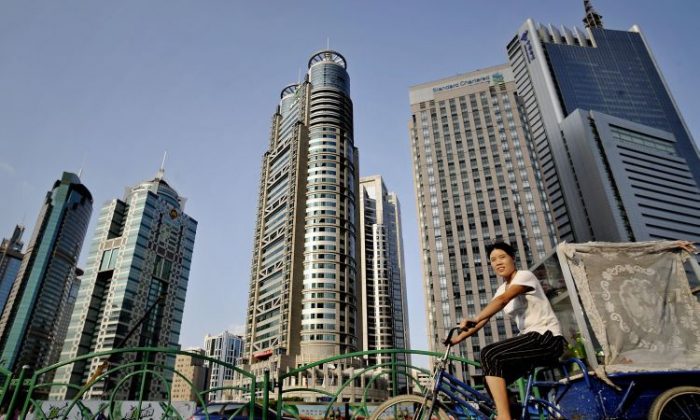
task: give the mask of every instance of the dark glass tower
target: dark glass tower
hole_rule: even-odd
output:
[[[22,251],[24,244],[21,240],[22,235],[24,231],[24,226],[17,225],[14,230],[12,237],[9,239],[3,239],[0,245],[0,308],[4,308],[6,302],[13,284],[19,272],[23,256]]]
[[[570,169],[573,165],[571,151],[574,139],[563,138],[561,123],[576,110],[593,111],[672,134],[676,155],[685,161],[680,164],[690,168],[690,178],[681,181],[691,192],[691,201],[700,199],[694,191],[700,183],[700,159],[697,148],[647,43],[638,27],[634,26],[628,31],[604,29],[601,16],[594,10],[590,2],[586,0],[585,30],[540,24],[528,19],[522,26],[507,47],[511,67],[515,76],[519,96],[526,110],[534,148],[541,166],[543,178],[560,239],[570,241],[596,240],[593,225],[596,221],[587,211],[579,186],[586,181]],[[683,216],[693,217],[679,208]],[[651,170],[661,168],[654,163]]]
[[[68,300],[77,263],[92,210],[92,195],[75,174],[64,172],[62,177],[47,194],[17,276],[0,319],[0,341],[3,363],[11,369],[27,365],[36,368],[44,367],[56,361],[49,358],[56,353],[53,347],[62,345],[63,337],[58,337],[59,325]]]

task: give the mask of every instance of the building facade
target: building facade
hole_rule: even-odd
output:
[[[687,160],[680,156],[676,144],[675,136],[671,133],[598,112],[577,109],[566,117],[560,125],[563,138],[567,145],[567,155],[571,164],[570,170],[576,179],[586,180],[571,186],[582,199],[585,213],[590,219],[590,235],[583,231],[578,240],[585,241],[633,242],[638,241],[683,239],[700,243],[700,193]]]
[[[360,231],[362,235],[359,240],[361,246],[360,259],[362,314],[363,351],[399,348],[410,348],[409,328],[401,221],[400,204],[396,194],[388,192],[381,175],[360,178]],[[370,365],[391,362],[391,355],[367,355],[367,360]],[[396,354],[397,362],[410,365],[410,356],[405,354]],[[398,375],[399,387],[405,387],[408,383],[407,372]]]
[[[199,403],[200,393],[206,389],[208,382],[208,369],[203,358],[199,357],[194,357],[191,355],[201,356],[205,356],[205,350],[200,348],[192,348],[184,350],[193,355],[181,354],[177,355],[175,361],[175,370],[180,375],[174,375],[171,388],[171,401],[193,401]]]
[[[68,330],[77,299],[78,292],[81,284],[81,278],[84,272],[81,268],[76,268],[71,280],[71,286],[66,301],[64,310],[61,312],[60,317],[57,323],[56,332],[57,341],[61,345],[57,345],[52,348],[52,352],[50,356],[50,360],[57,362],[60,358],[64,343]],[[55,371],[49,372],[49,376],[53,375]]]
[[[490,269],[485,246],[498,240],[508,241],[517,249],[517,265],[524,268],[547,254],[555,243],[555,234],[538,166],[533,156],[527,124],[523,118],[513,74],[506,64],[415,86],[410,89],[411,118],[409,125],[412,150],[414,179],[422,252],[422,264],[428,323],[429,344],[431,351],[441,351],[447,331],[466,317],[474,317],[489,303],[499,284],[497,278]],[[459,352],[462,357],[478,360],[481,348],[490,343],[514,335],[512,324],[499,312],[475,337],[460,344]],[[481,381],[480,371],[465,365],[459,369],[469,369],[470,381]]]
[[[326,50],[313,55],[308,62],[308,72],[303,82],[289,86],[282,91],[279,106],[273,117],[269,148],[263,159],[253,257],[245,342],[245,352],[250,371],[260,376],[268,368],[273,379],[282,371],[335,355],[354,351],[362,347],[359,317],[359,293],[357,227],[359,214],[358,197],[358,157],[353,137],[353,114],[346,58],[334,51]]]
[[[12,235],[9,239],[4,238],[0,244],[0,313],[4,307],[10,293],[13,284],[19,272],[23,256],[22,249],[24,245],[21,239],[24,231],[24,226],[17,225],[14,230]]]
[[[61,179],[56,181],[46,196],[16,278],[11,289],[0,320],[0,342],[3,364],[12,370],[28,364],[35,369],[47,366],[55,362],[51,357],[55,347],[63,345],[57,334],[62,315],[65,311],[80,252],[88,225],[93,205],[92,195],[75,174],[64,172]]]
[[[222,333],[214,336],[208,334],[205,338],[205,355],[230,365],[234,365],[238,363],[243,354],[244,342],[242,337],[231,333],[227,331],[223,331]],[[226,382],[231,382],[234,378],[234,370],[225,366],[207,361],[206,363],[209,369],[209,374],[208,389],[214,389],[224,387]],[[224,390],[218,390],[208,394],[209,401],[219,401],[223,400]]]
[[[124,200],[115,199],[105,204],[101,211],[75,306],[60,360],[69,360],[88,353],[131,347],[162,347],[179,348],[179,336],[197,226],[197,222],[183,211],[185,200],[164,180],[162,168],[156,178],[127,189]],[[91,359],[64,366],[57,371],[54,381],[80,385],[85,384],[96,371],[110,365],[139,361],[148,356],[149,361],[170,366],[174,366],[174,358],[163,355],[126,354],[105,360]],[[107,377],[104,381],[97,382],[85,395],[89,398],[103,398],[112,393],[120,378]],[[167,397],[166,384],[149,376],[144,399],[160,400]],[[141,385],[140,380],[129,381],[114,392],[116,397],[122,399],[134,399]],[[54,399],[71,399],[75,390],[64,387],[53,387],[51,394]],[[166,379],[170,373],[162,372]]]
[[[639,27],[635,26],[626,31],[604,29],[601,17],[586,0],[585,29],[545,26],[528,19],[507,46],[509,60],[530,126],[535,149],[560,239],[578,243],[589,238],[596,240],[592,226],[596,221],[586,211],[586,204],[576,188],[576,183],[584,182],[573,173],[567,152],[568,140],[562,137],[560,123],[577,109],[598,112],[671,133],[675,137],[674,146],[678,156],[685,160],[696,185],[700,185],[700,160],[696,146],[647,43]]]

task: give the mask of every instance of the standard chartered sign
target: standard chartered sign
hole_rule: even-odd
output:
[[[466,86],[487,82],[500,83],[504,82],[504,76],[500,73],[492,73],[494,74],[481,76],[474,78],[457,81],[445,85],[434,87],[432,88],[432,92],[435,93],[453,89]]]
[[[468,88],[470,86],[474,86],[483,84],[487,84],[491,86],[514,81],[511,69],[504,65],[486,69],[481,69],[474,72],[457,75],[451,78],[415,86],[410,89],[409,98],[411,104],[415,104],[426,101],[433,100],[436,95],[442,95],[445,93],[452,94],[451,90]]]

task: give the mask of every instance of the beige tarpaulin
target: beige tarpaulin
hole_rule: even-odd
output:
[[[566,257],[565,263],[569,266],[586,315],[596,338],[604,353],[604,369],[606,373],[636,371],[700,370],[700,304],[691,292],[684,266],[691,254],[678,248],[680,242],[666,241],[657,242],[562,244],[558,247]]]

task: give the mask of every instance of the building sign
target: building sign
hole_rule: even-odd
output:
[[[505,83],[505,80],[503,74],[497,72],[491,75],[491,80],[494,84],[498,84]]]
[[[458,81],[453,82],[445,85],[434,87],[432,88],[432,92],[435,93],[449,90],[461,87],[468,86],[486,82],[499,83],[504,83],[504,76],[500,73],[493,73],[495,74],[480,76],[475,78]]]
[[[253,354],[253,357],[257,359],[265,358],[270,356],[273,354],[273,350],[272,349],[268,349]]]
[[[528,31],[526,31],[521,34],[520,39],[521,44],[525,52],[528,62],[529,63],[535,60],[535,56],[531,40],[530,40]]]

